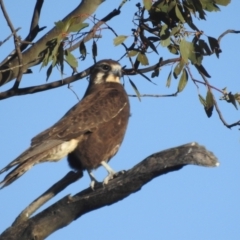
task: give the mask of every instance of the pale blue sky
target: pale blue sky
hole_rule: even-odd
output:
[[[237,128],[230,130],[223,126],[214,110],[212,118],[208,119],[198,99],[198,93],[193,83],[189,80],[185,90],[178,97],[170,98],[143,98],[141,102],[134,98],[130,98],[132,114],[125,139],[119,152],[111,161],[110,165],[116,170],[129,169],[149,155],[158,151],[193,141],[197,141],[215,153],[221,164],[218,168],[207,168],[192,166],[188,166],[179,171],[157,178],[145,186],[138,192],[118,203],[92,212],[80,218],[69,226],[52,234],[48,239],[53,240],[71,239],[112,240],[153,239],[176,240],[210,240],[214,239],[223,240],[229,239],[236,240],[240,239],[240,135]],[[31,138],[54,123],[70,108],[77,102],[75,95],[65,86],[58,89],[37,94],[11,98],[1,101],[0,108],[0,141],[1,145],[0,158],[0,168],[5,166],[29,146]],[[8,187],[0,191],[1,204],[0,209],[0,232],[10,225],[21,210],[69,171],[68,162],[64,159],[57,163],[48,163],[37,165],[18,180]],[[238,57],[240,35],[227,35],[221,42],[222,53],[219,60],[214,56],[204,58],[203,64],[211,76],[210,83],[221,89],[227,86],[233,93],[240,91],[239,74],[240,63]],[[207,36],[217,37],[223,32],[228,29],[240,30],[239,15],[240,1],[234,1],[227,7],[222,7],[221,12],[213,13],[207,13],[207,21],[196,22],[197,26],[205,32]],[[79,1],[64,1],[52,0],[44,2],[40,23],[40,27],[47,26],[43,33],[51,29],[56,21],[60,20],[77,5]],[[5,4],[15,27],[22,27],[19,33],[23,38],[27,34],[35,1],[26,0],[22,4],[12,0],[7,0]],[[172,79],[173,84],[169,89],[165,87],[167,76],[172,66],[166,66],[161,70],[159,78],[154,79],[158,86],[151,84],[139,76],[130,78],[135,82],[142,94],[147,93],[161,94],[174,92],[177,86],[177,81]],[[110,26],[114,28],[118,34],[131,35],[131,26],[132,12],[137,1],[132,0],[123,7],[121,15],[110,22]],[[121,55],[123,50],[121,46],[113,47],[113,34],[103,28],[102,33],[103,37],[99,42],[98,60],[106,58],[118,59]],[[69,187],[46,205],[50,205],[68,194],[74,194],[88,187],[90,181],[86,172],[83,178]],[[34,74],[29,74],[24,76],[21,86],[39,85],[45,82],[46,71],[38,66],[33,69]],[[240,114],[234,107],[222,101],[219,105],[227,122],[231,123],[240,119]],[[101,18],[119,5],[120,1],[111,1],[107,0],[98,10],[97,17]],[[71,85],[81,99],[87,85],[87,80],[82,80]],[[1,14],[0,15],[1,34],[0,40],[5,39],[10,33]],[[12,49],[12,41],[8,42],[0,48],[0,55],[2,60]],[[79,62],[79,71],[93,64],[91,53],[85,62]],[[95,173],[96,177],[100,180],[107,176],[105,170],[100,168]],[[159,54],[165,59],[172,57],[165,49],[159,48]],[[50,81],[62,78],[58,72],[54,71]],[[129,94],[134,93],[126,78],[126,88]],[[156,62],[156,56],[149,60],[151,65]],[[200,76],[193,70],[194,77],[200,80]],[[127,59],[123,59],[121,65],[129,64]],[[205,87],[201,86],[201,93],[205,96]],[[11,83],[0,89],[2,91],[10,87]],[[66,76],[71,74],[71,70],[65,69]],[[87,43],[87,48],[90,53],[91,43]],[[217,100],[220,95],[215,91]],[[77,51],[74,56],[80,56]]]

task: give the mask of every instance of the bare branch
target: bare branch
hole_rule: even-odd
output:
[[[34,239],[44,239],[55,231],[67,225],[71,222],[86,214],[86,213],[117,202],[140,190],[147,183],[157,177],[170,172],[178,170],[187,165],[191,164],[210,167],[214,167],[219,165],[216,157],[202,146],[201,146],[196,143],[190,143],[153,154],[123,174],[119,175],[104,186],[98,185],[94,191],[89,188],[84,190],[73,196],[66,196],[54,204],[35,216],[27,220],[20,222],[16,225],[5,230],[0,237],[1,240],[14,240],[19,239],[23,240]]]
[[[8,98],[13,96],[17,96],[29,94],[33,94],[35,93],[44,91],[60,87],[73,82],[83,78],[89,75],[90,69],[90,67],[82,72],[76,74],[67,78],[58,80],[54,82],[49,83],[37,86],[27,87],[25,88],[11,89],[4,92],[0,93],[0,100]]]
[[[35,212],[48,201],[54,197],[68,186],[73,183],[80,179],[83,175],[83,173],[81,172],[76,172],[70,171],[69,173],[51,187],[39,197],[32,202],[27,208],[23,210],[15,220],[12,225],[12,226],[16,225],[21,222],[26,220]]]

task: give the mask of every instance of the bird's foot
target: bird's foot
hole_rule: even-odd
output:
[[[99,185],[100,184],[95,178],[92,172],[92,170],[87,170],[87,171],[89,175],[91,180],[90,185],[91,189],[94,191],[95,186]]]
[[[96,187],[101,183],[99,182],[95,179],[93,180],[91,180],[90,186],[93,191],[95,190],[95,186]]]
[[[103,180],[103,186],[107,185],[110,180],[114,178],[116,173],[114,172],[110,172],[112,173],[109,173],[107,177]]]
[[[113,179],[118,177],[118,176],[122,175],[127,171],[123,170],[122,171],[116,172],[110,172],[107,177],[103,180],[103,186],[107,184],[108,184],[109,181]]]

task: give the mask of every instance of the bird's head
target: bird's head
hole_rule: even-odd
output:
[[[102,60],[96,63],[94,67],[92,69],[90,75],[90,84],[100,84],[104,83],[109,82],[121,83],[120,79],[122,75],[122,69],[121,65],[117,62],[113,60],[109,59],[105,60]]]

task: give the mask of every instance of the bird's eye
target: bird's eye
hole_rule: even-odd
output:
[[[103,70],[106,71],[110,70],[110,66],[105,64],[103,64],[102,67]]]

